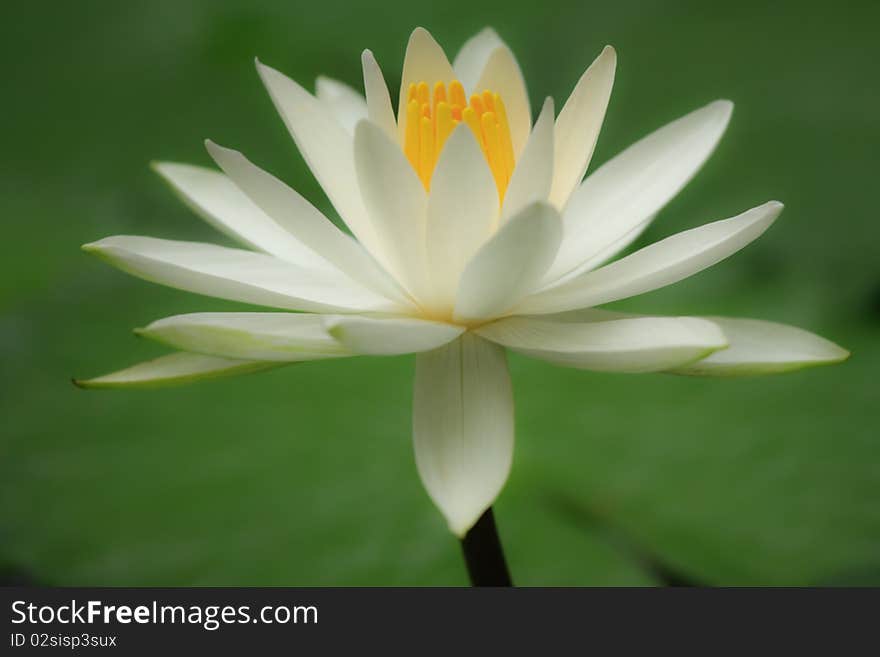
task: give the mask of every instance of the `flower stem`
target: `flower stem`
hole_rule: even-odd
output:
[[[497,530],[491,506],[483,514],[477,522],[467,533],[461,541],[464,557],[472,586],[479,587],[493,586],[498,587],[511,587],[512,583]]]

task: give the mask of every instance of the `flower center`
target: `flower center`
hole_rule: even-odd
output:
[[[447,87],[443,82],[436,82],[432,94],[426,82],[412,83],[408,89],[405,123],[404,153],[421,180],[426,190],[430,189],[431,177],[445,142],[459,123],[463,122],[470,128],[482,150],[494,178],[500,199],[502,201],[514,167],[514,155],[506,111],[501,96],[488,90],[472,95],[468,103],[462,84],[454,79]]]

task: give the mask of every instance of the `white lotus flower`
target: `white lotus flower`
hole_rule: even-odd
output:
[[[730,256],[763,233],[783,209],[773,200],[734,216],[678,234],[604,265],[628,246],[708,158],[729,121],[732,103],[715,101],[657,130],[602,166],[584,180],[610,96],[616,65],[616,52],[607,46],[581,77],[557,117],[548,98],[534,123],[522,74],[511,51],[490,28],[466,42],[452,65],[426,30],[415,29],[406,50],[397,116],[379,66],[369,50],[362,57],[366,98],[342,83],[320,77],[316,96],[272,68],[257,62],[257,69],[303,157],[355,239],[340,230],[295,191],[236,152],[208,142],[206,147],[223,172],[164,162],[155,167],[194,211],[247,249],[133,236],[110,237],[82,247],[132,275],[179,289],[294,312],[198,313],[160,319],[139,332],[178,349],[176,353],[79,384],[89,387],[147,387],[243,373],[298,361],[349,356],[417,353],[413,428],[416,461],[423,483],[455,534],[462,536],[497,497],[510,471],[514,439],[513,401],[506,359],[507,349],[569,367],[616,372],[659,372],[724,376],[785,371],[844,360],[849,353],[829,341],[796,328],[750,319],[639,316],[615,314],[594,307],[670,285]]]

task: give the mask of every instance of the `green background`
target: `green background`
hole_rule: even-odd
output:
[[[491,23],[519,56],[534,107],[548,94],[563,102],[577,78],[607,42],[619,50],[617,82],[594,162],[598,164],[653,129],[717,97],[738,103],[730,129],[708,165],[648,230],[639,245],[776,198],[788,206],[774,228],[747,249],[699,276],[617,307],[670,314],[731,314],[801,325],[837,341],[855,354],[843,365],[769,378],[722,380],[594,374],[511,357],[516,398],[517,444],[512,476],[496,507],[514,578],[519,584],[635,585],[682,581],[717,585],[880,584],[880,455],[877,425],[880,306],[877,211],[879,3],[578,2],[303,3],[285,2],[37,2],[4,4],[0,43],[4,69],[0,193],[4,238],[0,244],[0,568],[7,580],[70,585],[458,585],[467,582],[458,547],[418,481],[409,438],[412,357],[309,363],[248,377],[155,392],[83,392],[69,378],[98,375],[162,353],[161,347],[135,339],[128,329],[174,313],[237,308],[233,304],[154,286],[122,274],[78,251],[80,244],[118,233],[224,242],[181,204],[147,167],[153,158],[208,164],[203,138],[240,149],[329,212],[329,206],[286,133],[253,69],[254,55],[309,86],[320,73],[360,86],[359,53],[371,47],[396,90],[408,32],[422,24],[453,54],[470,34]]]

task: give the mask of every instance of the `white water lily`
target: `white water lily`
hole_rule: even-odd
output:
[[[534,123],[523,77],[511,51],[490,28],[467,41],[452,64],[427,31],[416,28],[406,49],[397,114],[378,64],[369,50],[362,57],[365,97],[341,82],[319,78],[316,95],[259,61],[256,68],[303,157],[355,239],[338,228],[295,191],[236,152],[208,142],[206,147],[222,171],[162,162],[155,167],[194,211],[246,249],[132,236],[110,237],[82,247],[132,275],[179,289],[291,312],[201,313],[162,318],[138,332],[179,350],[162,358],[79,383],[87,387],[149,387],[250,372],[300,361],[360,355],[417,354],[413,418],[415,458],[424,486],[456,535],[462,536],[493,503],[508,477],[514,446],[513,400],[505,352],[509,349],[562,366],[613,372],[660,372],[722,376],[779,372],[844,360],[849,353],[829,341],[797,328],[752,319],[634,316],[595,308],[674,283],[730,256],[766,231],[783,207],[773,200],[736,215],[673,236],[605,265],[636,239],[661,208],[688,182],[714,149],[730,118],[732,103],[713,101],[639,141],[584,179],[607,107],[615,74],[616,52],[607,46],[581,77],[557,117],[548,98]]]

